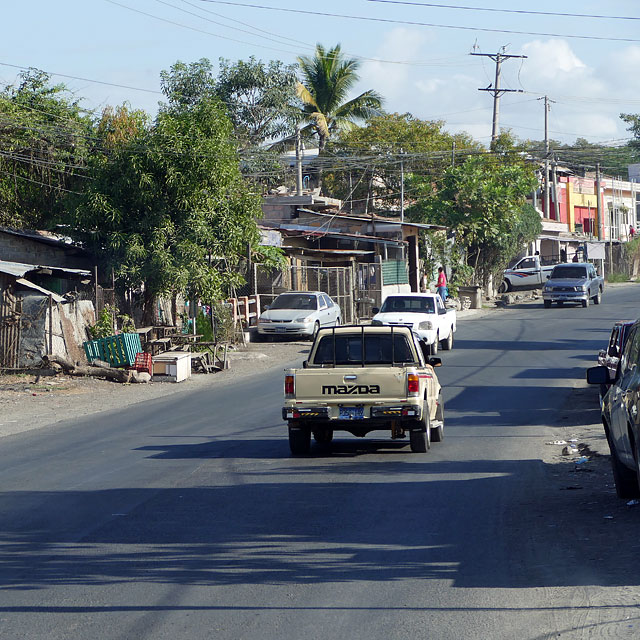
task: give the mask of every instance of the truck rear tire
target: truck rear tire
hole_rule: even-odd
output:
[[[601,302],[601,297],[602,293],[600,289],[598,288],[597,294],[594,296],[593,301],[595,305],[599,305]]]
[[[440,345],[443,350],[451,350],[453,346],[454,337],[453,336],[453,329],[451,328],[450,334],[446,340],[441,341]]]
[[[507,293],[510,291],[511,287],[510,282],[507,280],[503,280],[500,284],[498,288],[498,293],[503,294]]]
[[[438,443],[443,441],[444,437],[444,402],[442,397],[442,393],[440,393],[438,399],[438,404],[435,419],[439,424],[435,427],[431,427],[430,434],[430,438],[432,442]]]
[[[439,336],[437,335],[434,342],[430,345],[430,355],[435,356],[438,352],[439,340]]]
[[[553,303],[549,300],[544,300],[544,308],[548,309],[551,308],[552,304]]]
[[[319,430],[313,431],[313,436],[315,441],[320,444],[329,444],[332,442],[334,433],[332,429],[323,429]]]
[[[431,437],[431,427],[428,409],[425,405],[423,411],[424,417],[419,426],[424,426],[424,430],[410,430],[410,448],[413,453],[426,453],[430,447]]]
[[[425,453],[428,449],[426,432],[418,431],[411,431],[410,434],[410,448],[413,453]]]
[[[311,435],[310,430],[306,428],[294,427],[290,425],[288,429],[290,452],[291,450],[292,455],[306,455],[310,453]]]

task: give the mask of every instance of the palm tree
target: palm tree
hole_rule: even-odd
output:
[[[345,58],[339,44],[327,52],[321,44],[317,44],[314,57],[298,57],[304,81],[297,84],[297,94],[302,102],[303,122],[307,124],[301,130],[316,133],[319,139],[319,150],[323,150],[331,134],[336,131],[353,129],[358,120],[364,120],[381,113],[382,97],[375,91],[369,90],[350,100],[345,101],[350,90],[359,79],[357,72],[359,61]]]

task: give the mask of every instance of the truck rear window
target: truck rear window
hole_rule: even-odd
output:
[[[587,276],[587,272],[585,267],[573,266],[559,266],[554,268],[552,272],[551,279],[585,279]]]
[[[364,338],[360,333],[352,335],[335,335],[335,364],[340,365],[363,364],[362,349],[364,340],[364,365],[402,363],[417,364],[411,348],[405,335],[393,335],[393,343],[390,334],[365,334]],[[322,337],[317,347],[313,363],[319,365],[334,364],[334,335],[327,335]]]

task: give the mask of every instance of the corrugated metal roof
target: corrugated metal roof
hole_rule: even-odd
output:
[[[19,278],[30,272],[45,269],[78,275],[90,276],[91,272],[87,270],[67,268],[44,265],[39,265],[22,263],[0,260],[0,273],[14,276]]]
[[[65,302],[65,298],[57,294],[35,284],[23,278],[17,278],[16,283],[44,294],[47,296],[51,296],[53,301],[57,303]]]

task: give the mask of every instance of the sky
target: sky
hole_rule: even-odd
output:
[[[519,139],[544,139],[544,95],[550,98],[549,136],[566,144],[580,137],[599,143],[621,144],[631,137],[619,113],[640,113],[640,0],[525,1],[511,0],[406,0],[326,0],[322,3],[281,0],[62,0],[23,0],[4,6],[0,50],[0,84],[15,84],[21,69],[33,67],[49,72],[56,82],[64,82],[87,109],[96,111],[125,102],[154,114],[161,97],[159,75],[178,60],[187,63],[208,57],[216,66],[219,58],[247,60],[251,55],[264,61],[275,59],[292,64],[299,55],[312,55],[316,42],[328,47],[340,43],[347,56],[360,58],[360,80],[353,94],[373,88],[383,95],[387,112],[410,113],[425,120],[442,120],[450,133],[465,131],[486,145],[491,137],[493,97],[481,89],[494,83],[495,61],[470,53],[528,56],[506,59],[501,66],[501,88],[517,90],[501,96],[499,128],[511,130]]]

